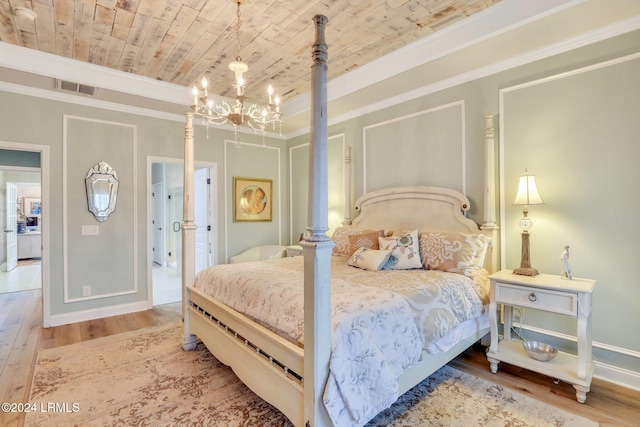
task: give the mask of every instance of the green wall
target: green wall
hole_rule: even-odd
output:
[[[594,358],[609,375],[630,375],[640,385],[640,334],[635,330],[640,321],[640,287],[634,270],[639,252],[633,244],[640,239],[640,228],[635,220],[640,203],[636,188],[640,179],[637,161],[640,157],[638,138],[640,134],[640,86],[637,79],[640,74],[640,31],[631,33],[468,82],[342,122],[329,124],[329,135],[342,134],[353,153],[353,202],[364,192],[395,185],[443,185],[464,191],[471,201],[470,217],[481,225],[483,218],[485,114],[496,114],[496,167],[502,166],[502,175],[495,178],[503,188],[496,205],[500,227],[500,240],[495,246],[504,262],[502,268],[519,267],[521,238],[518,223],[523,209],[512,206],[518,177],[528,168],[536,177],[545,205],[529,207],[535,225],[532,230],[531,257],[534,266],[542,273],[560,274],[560,255],[565,244],[570,244],[570,260],[575,276],[598,280],[593,297],[593,326]],[[524,333],[531,338],[542,337],[569,352],[575,352],[575,319],[524,311]],[[303,134],[288,141],[291,147],[301,143],[309,137]],[[294,201],[303,194],[294,188],[291,196]]]
[[[148,300],[148,242],[152,239],[148,232],[147,189],[152,185],[147,180],[147,158],[183,159],[184,120],[149,117],[2,91],[0,98],[0,139],[13,147],[17,143],[49,147],[49,219],[50,313],[53,324],[145,308]],[[288,241],[287,227],[281,226],[289,219],[286,213],[278,217],[278,221],[253,226],[228,225],[225,221],[232,221],[231,206],[230,177],[268,174],[279,190],[280,206],[286,206],[288,199],[288,183],[279,181],[287,176],[284,169],[287,165],[284,141],[255,134],[240,134],[241,143],[273,149],[283,153],[281,157],[267,156],[261,158],[261,168],[246,169],[248,155],[254,149],[247,145],[236,149],[234,132],[216,128],[207,129],[196,123],[195,134],[195,160],[217,164],[218,176],[214,178],[218,200],[215,263],[225,263],[228,257],[255,244],[256,236],[261,236],[273,243]],[[120,185],[117,209],[106,222],[98,223],[88,211],[84,182],[88,169],[101,160],[107,161],[118,173]],[[81,235],[81,225],[99,225],[99,236]],[[92,286],[91,297],[83,297],[82,287]]]
[[[536,176],[545,205],[532,207],[532,263],[543,273],[558,274],[562,245],[571,245],[571,262],[576,276],[597,279],[593,312],[594,355],[600,365],[640,378],[640,335],[634,329],[640,322],[640,290],[634,269],[637,253],[632,243],[640,239],[640,231],[633,221],[640,203],[634,187],[639,178],[637,169],[640,104],[638,58],[607,62],[640,52],[638,31],[501,72],[486,76],[339,123],[330,123],[328,133],[335,145],[352,147],[352,202],[366,191],[392,185],[445,185],[464,190],[472,204],[468,216],[480,224],[483,219],[485,114],[496,113],[496,161],[502,168],[502,190],[497,205],[501,228],[501,242],[495,243],[507,269],[518,266],[520,238],[516,223],[522,211],[512,205],[516,180],[526,167]],[[0,98],[0,140],[50,146],[51,292],[51,314],[56,315],[147,300],[147,253],[146,168],[147,156],[182,158],[183,122],[134,115],[3,92]],[[137,271],[127,271],[127,281],[138,280],[137,293],[70,303],[63,303],[64,237],[72,248],[85,248],[86,237],[64,236],[64,211],[86,210],[85,201],[63,205],[63,121],[64,114],[136,126],[136,161],[123,167],[129,172],[135,171],[136,185],[132,190],[137,213],[126,212],[123,221],[137,221]],[[296,136],[285,142],[255,135],[242,134],[243,148],[235,148],[233,132],[210,128],[196,127],[196,160],[217,163],[217,263],[255,244],[295,241],[306,224],[308,168],[304,161],[309,135]],[[267,223],[233,223],[232,181],[235,176],[273,179],[274,191],[274,221]],[[525,334],[542,334],[572,352],[575,321],[525,312]],[[340,212],[340,154],[331,155],[332,181],[329,198]],[[79,173],[91,167],[96,159],[73,159]],[[87,147],[102,144],[94,131],[88,129]],[[110,277],[110,269],[102,268],[96,274]],[[599,64],[598,68],[580,73],[575,71]]]

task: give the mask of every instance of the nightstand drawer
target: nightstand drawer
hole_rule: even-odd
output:
[[[577,316],[577,293],[566,292],[562,292],[523,286],[517,286],[500,283],[496,283],[496,302],[517,306],[535,308],[566,315]]]

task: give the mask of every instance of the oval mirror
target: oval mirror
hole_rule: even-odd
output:
[[[95,219],[100,222],[106,221],[111,213],[115,210],[119,183],[116,172],[106,162],[102,161],[90,168],[85,179],[88,206],[88,210],[93,214]]]

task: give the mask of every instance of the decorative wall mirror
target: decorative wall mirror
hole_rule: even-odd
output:
[[[116,172],[106,162],[101,161],[90,169],[85,179],[88,205],[88,210],[93,214],[95,219],[100,222],[106,221],[111,213],[115,210],[119,183]]]

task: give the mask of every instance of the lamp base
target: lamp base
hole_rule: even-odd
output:
[[[533,276],[531,277],[538,275],[538,271],[536,269],[532,268],[531,267],[527,268],[520,267],[513,270],[513,274],[523,275],[528,276]]]

